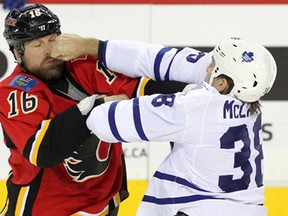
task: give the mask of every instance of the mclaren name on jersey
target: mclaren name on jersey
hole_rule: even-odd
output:
[[[226,100],[223,107],[223,118],[225,119],[230,118],[228,119],[239,118],[245,118],[249,116],[250,116],[250,114],[249,109],[246,109],[245,107],[245,103],[240,104],[236,102],[236,104],[234,100]]]

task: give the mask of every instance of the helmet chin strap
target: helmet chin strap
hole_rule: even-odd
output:
[[[25,73],[29,73],[29,72],[25,66],[24,67],[23,55],[21,55],[20,59],[21,57],[21,62],[17,61],[17,58],[14,62],[16,63],[20,66]]]

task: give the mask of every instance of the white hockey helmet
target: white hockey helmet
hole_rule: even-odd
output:
[[[223,74],[233,79],[234,85],[229,95],[236,97],[236,98],[245,102],[254,102],[260,99],[264,95],[269,92],[276,78],[277,70],[276,62],[271,54],[266,48],[261,45],[249,42],[239,38],[230,38],[219,43],[213,50],[213,57],[215,61],[215,67],[211,75],[210,84],[211,84],[214,78],[222,74]]]

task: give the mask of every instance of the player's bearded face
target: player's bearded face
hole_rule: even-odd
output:
[[[64,63],[64,61],[55,59],[52,58],[47,56],[41,62],[35,63],[36,62],[32,59],[27,59],[23,58],[23,62],[25,67],[28,71],[29,73],[33,74],[39,78],[43,80],[51,80],[56,79],[60,77],[63,71]]]
[[[57,34],[51,34],[25,43],[24,55],[22,56],[21,60],[25,68],[29,73],[33,74],[39,78],[43,80],[50,80],[59,78],[62,74],[64,65],[64,61],[56,59],[50,57],[51,51]]]

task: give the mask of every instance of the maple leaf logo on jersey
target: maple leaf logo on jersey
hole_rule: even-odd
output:
[[[101,141],[93,134],[82,146],[75,151],[73,153],[70,157],[64,160],[64,166],[67,172],[72,178],[75,182],[83,182],[89,179],[97,177],[103,174],[107,170],[109,166],[112,147],[112,144]]]
[[[253,52],[249,52],[245,51],[242,55],[242,62],[250,62],[254,61],[253,56],[254,56]]]

